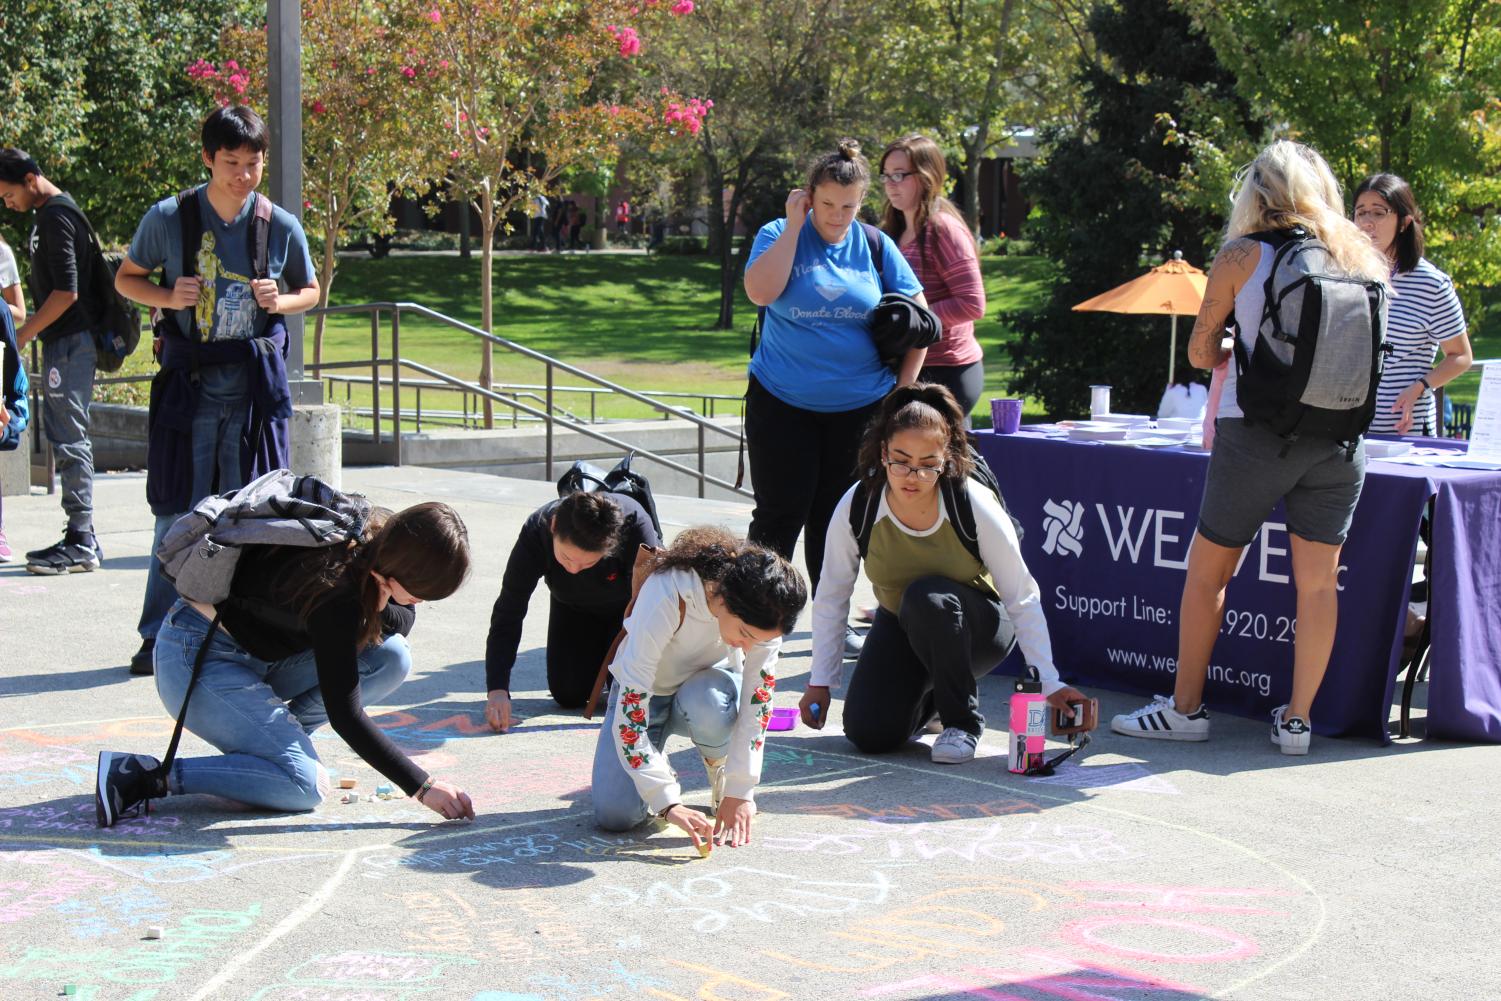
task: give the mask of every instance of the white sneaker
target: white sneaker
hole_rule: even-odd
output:
[[[936,763],[951,764],[966,763],[973,760],[975,756],[978,738],[962,729],[951,727],[943,730],[932,747],[931,760]]]
[[[727,757],[711,759],[702,755],[709,781],[711,801],[711,811],[717,818],[720,805],[725,793]]]
[[[1311,740],[1311,731],[1306,721],[1301,717],[1285,715],[1288,705],[1282,705],[1272,711],[1271,741],[1286,755],[1305,755],[1309,752]]]
[[[1194,714],[1186,715],[1177,711],[1171,696],[1159,695],[1148,705],[1133,712],[1114,716],[1111,721],[1111,731],[1122,735],[1162,740],[1193,741],[1204,741],[1208,739],[1210,722],[1206,707],[1201,706]]]

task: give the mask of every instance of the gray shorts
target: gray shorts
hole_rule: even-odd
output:
[[[1238,418],[1218,419],[1197,531],[1218,545],[1239,549],[1252,541],[1280,498],[1285,500],[1289,533],[1314,542],[1340,546],[1345,540],[1363,484],[1366,467],[1364,440],[1358,443],[1352,460],[1343,445],[1326,439],[1305,439],[1292,443],[1285,457],[1280,454],[1289,443],[1271,431]]]

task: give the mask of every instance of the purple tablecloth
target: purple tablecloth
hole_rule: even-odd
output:
[[[1063,441],[1025,432],[1009,436],[978,432],[979,448],[1000,478],[1007,504],[1024,526],[1023,552],[1040,585],[1060,673],[1078,683],[1146,694],[1171,691],[1187,548],[1194,534],[1208,458],[1205,453]],[[1385,741],[1421,517],[1431,497],[1435,502],[1430,612],[1433,616],[1427,735],[1476,740],[1501,740],[1501,553],[1501,474],[1372,462],[1341,560],[1340,618],[1330,665],[1312,712],[1315,730],[1323,734],[1363,736]],[[1285,520],[1280,504],[1246,554],[1227,592],[1226,619],[1212,659],[1206,697],[1212,709],[1262,718],[1289,698],[1297,612]]]

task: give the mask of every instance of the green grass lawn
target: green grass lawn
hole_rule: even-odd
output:
[[[736,412],[745,384],[746,351],[755,308],[740,295],[734,331],[712,329],[718,306],[717,263],[705,257],[570,254],[498,257],[495,262],[495,330],[498,335],[634,389],[684,393],[668,403],[701,408],[700,393],[736,397],[716,404],[717,413]],[[474,325],[480,322],[479,260],[444,256],[391,257],[379,261],[357,256],[342,260],[331,297],[336,305],[381,301],[412,301]],[[977,425],[989,425],[988,397],[1006,395],[1010,364],[1003,346],[1015,333],[994,317],[1042,304],[1053,280],[1054,266],[1042,257],[982,257],[989,313],[976,331],[986,352],[986,391],[975,413]],[[408,315],[402,323],[402,355],[465,379],[479,378],[480,342],[466,333]],[[323,358],[331,362],[371,358],[370,323],[365,315],[328,317]],[[545,379],[543,365],[498,348],[494,360],[496,382],[541,385]],[[1473,341],[1477,358],[1501,358],[1501,308],[1490,308]],[[655,412],[632,401],[600,397],[597,412],[608,417],[652,417]],[[423,391],[422,408],[461,411],[465,405],[457,393]],[[1450,392],[1456,401],[1474,403],[1479,380],[1473,373],[1455,382]],[[591,412],[588,395],[559,393],[558,403],[583,416]],[[145,402],[144,387],[110,387],[107,399]],[[150,355],[143,350],[129,360],[124,374],[150,372]],[[355,386],[348,396],[349,407],[369,407],[369,389]],[[389,325],[383,321],[381,353],[389,355]],[[1027,419],[1040,418],[1042,409],[1028,400]],[[1491,290],[1487,305],[1501,307],[1501,290]],[[575,378],[558,372],[555,385],[578,384]],[[312,324],[309,320],[306,357],[312,359]],[[345,416],[350,426],[368,422],[351,412]],[[330,398],[344,404],[346,391],[335,388]],[[411,409],[415,395],[407,389],[403,410]]]
[[[634,389],[739,396],[744,392],[748,341],[755,308],[740,296],[734,331],[712,329],[718,305],[718,271],[714,261],[699,257],[659,257],[573,254],[497,258],[495,265],[495,330],[498,335]],[[480,324],[479,260],[450,257],[400,257],[381,260],[345,260],[332,288],[335,305],[396,300],[416,302],[471,324]],[[470,380],[478,377],[481,350],[474,337],[435,322],[403,316],[402,355]],[[1052,267],[1040,258],[984,258],[983,267],[992,314],[1028,307],[1046,297]],[[369,317],[329,316],[324,351],[326,361],[370,358]],[[1008,368],[999,343],[1012,334],[994,320],[983,323],[979,333],[988,353],[987,395],[1002,395]],[[540,385],[545,378],[543,365],[497,348],[494,361],[496,382]],[[649,417],[653,411],[635,402],[601,397],[598,412],[610,417]],[[424,392],[423,408],[463,409],[458,394]],[[560,403],[579,414],[589,413],[588,396],[560,394]],[[691,395],[671,403],[701,408],[701,400]],[[350,396],[355,404],[368,405],[368,395],[356,388]],[[579,384],[576,379],[559,372],[555,384]],[[719,401],[718,412],[738,409],[735,402]],[[312,357],[310,321],[307,357]]]

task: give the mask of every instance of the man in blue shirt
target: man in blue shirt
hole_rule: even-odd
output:
[[[318,304],[319,289],[303,229],[296,217],[257,194],[270,137],[264,121],[248,107],[226,107],[209,114],[202,128],[202,156],[211,180],[191,191],[156,202],[141,221],[115,279],[117,290],[128,298],[165,312],[165,322],[157,327],[163,368],[153,383],[153,425],[175,421],[180,427],[152,427],[148,457],[148,499],[157,518],[145,601],[138,629],[143,643],[131,662],[131,674],[151,674],[155,634],[177,594],[161,573],[155,551],[171,522],[206,496],[240,488],[262,447],[262,422],[255,419],[255,402],[263,396],[285,401],[288,394],[284,367],[285,330],[278,317],[304,312]],[[160,268],[161,284],[149,279]]]

